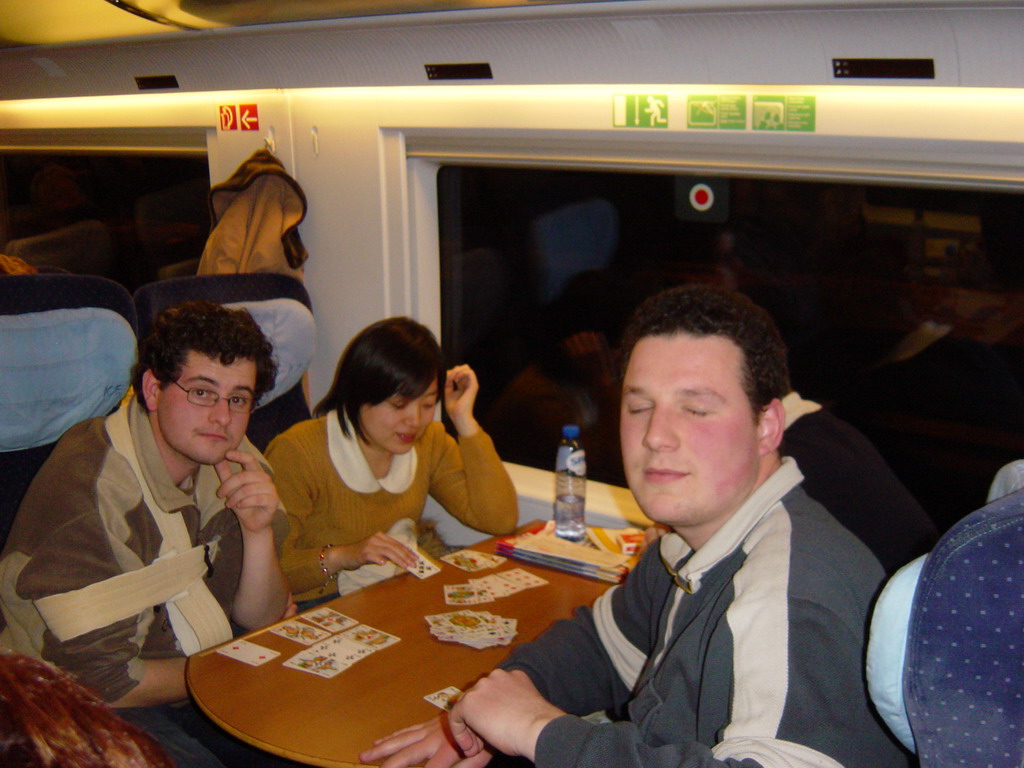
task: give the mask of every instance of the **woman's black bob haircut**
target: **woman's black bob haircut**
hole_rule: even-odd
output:
[[[350,341],[339,361],[331,388],[314,409],[314,415],[322,416],[333,410],[344,412],[359,438],[366,440],[359,416],[362,405],[376,405],[396,395],[409,399],[417,398],[426,392],[432,382],[437,382],[439,396],[442,391],[443,359],[437,339],[429,329],[408,317],[393,317],[376,322],[362,330]],[[350,435],[344,418],[339,418],[344,434]]]

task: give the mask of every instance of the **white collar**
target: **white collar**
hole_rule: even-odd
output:
[[[795,391],[791,391],[782,400],[782,404],[784,408],[786,420],[784,429],[788,429],[791,425],[801,417],[818,411],[822,409],[821,405],[813,401],[804,399]]]
[[[337,410],[331,410],[326,418],[329,455],[334,466],[344,484],[354,491],[361,493],[373,493],[382,489],[393,494],[403,493],[411,486],[417,469],[417,452],[414,446],[408,453],[393,455],[388,472],[383,478],[375,478],[359,445],[359,440],[353,427],[345,415],[345,421],[349,434],[345,434],[342,430]]]
[[[677,570],[676,565],[680,560],[692,551],[683,539],[673,531],[660,538],[660,555],[664,565],[673,575],[677,585],[690,594],[699,590],[702,576],[737,549],[753,530],[775,507],[787,493],[803,481],[803,476],[792,457],[783,457],[779,468],[762,483],[730,518],[718,529],[704,545]]]

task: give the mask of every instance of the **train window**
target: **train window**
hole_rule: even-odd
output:
[[[617,438],[617,343],[624,321],[642,298],[667,286],[699,280],[737,287],[772,312],[789,345],[793,386],[802,396],[825,404],[866,433],[943,530],[983,501],[993,476],[1002,464],[1024,456],[1024,234],[1024,198],[1019,194],[804,181],[446,166],[438,175],[441,241],[443,344],[450,354],[473,365],[482,381],[477,413],[505,460],[550,469],[561,423],[580,422],[592,478],[623,485]]]
[[[162,277],[194,272],[209,232],[207,197],[210,185],[208,164],[204,157],[97,154],[67,154],[11,153],[0,157],[0,252],[19,257],[37,268],[106,276],[132,289]]]

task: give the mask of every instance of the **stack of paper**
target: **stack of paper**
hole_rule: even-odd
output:
[[[635,563],[635,559],[625,554],[598,549],[588,542],[574,543],[555,536],[553,523],[549,522],[541,528],[516,536],[502,538],[497,541],[496,549],[500,554],[588,577],[616,583],[621,582]]]

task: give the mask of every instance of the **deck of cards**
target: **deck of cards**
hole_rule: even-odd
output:
[[[464,584],[444,585],[446,603],[450,605],[472,605],[489,602],[501,597],[507,596],[529,588],[541,586],[548,583],[546,580],[521,568],[515,568],[510,570],[471,580]]]
[[[445,642],[457,642],[478,649],[510,644],[516,634],[517,620],[494,615],[488,612],[471,611],[467,609],[448,613],[424,616],[432,635]]]

